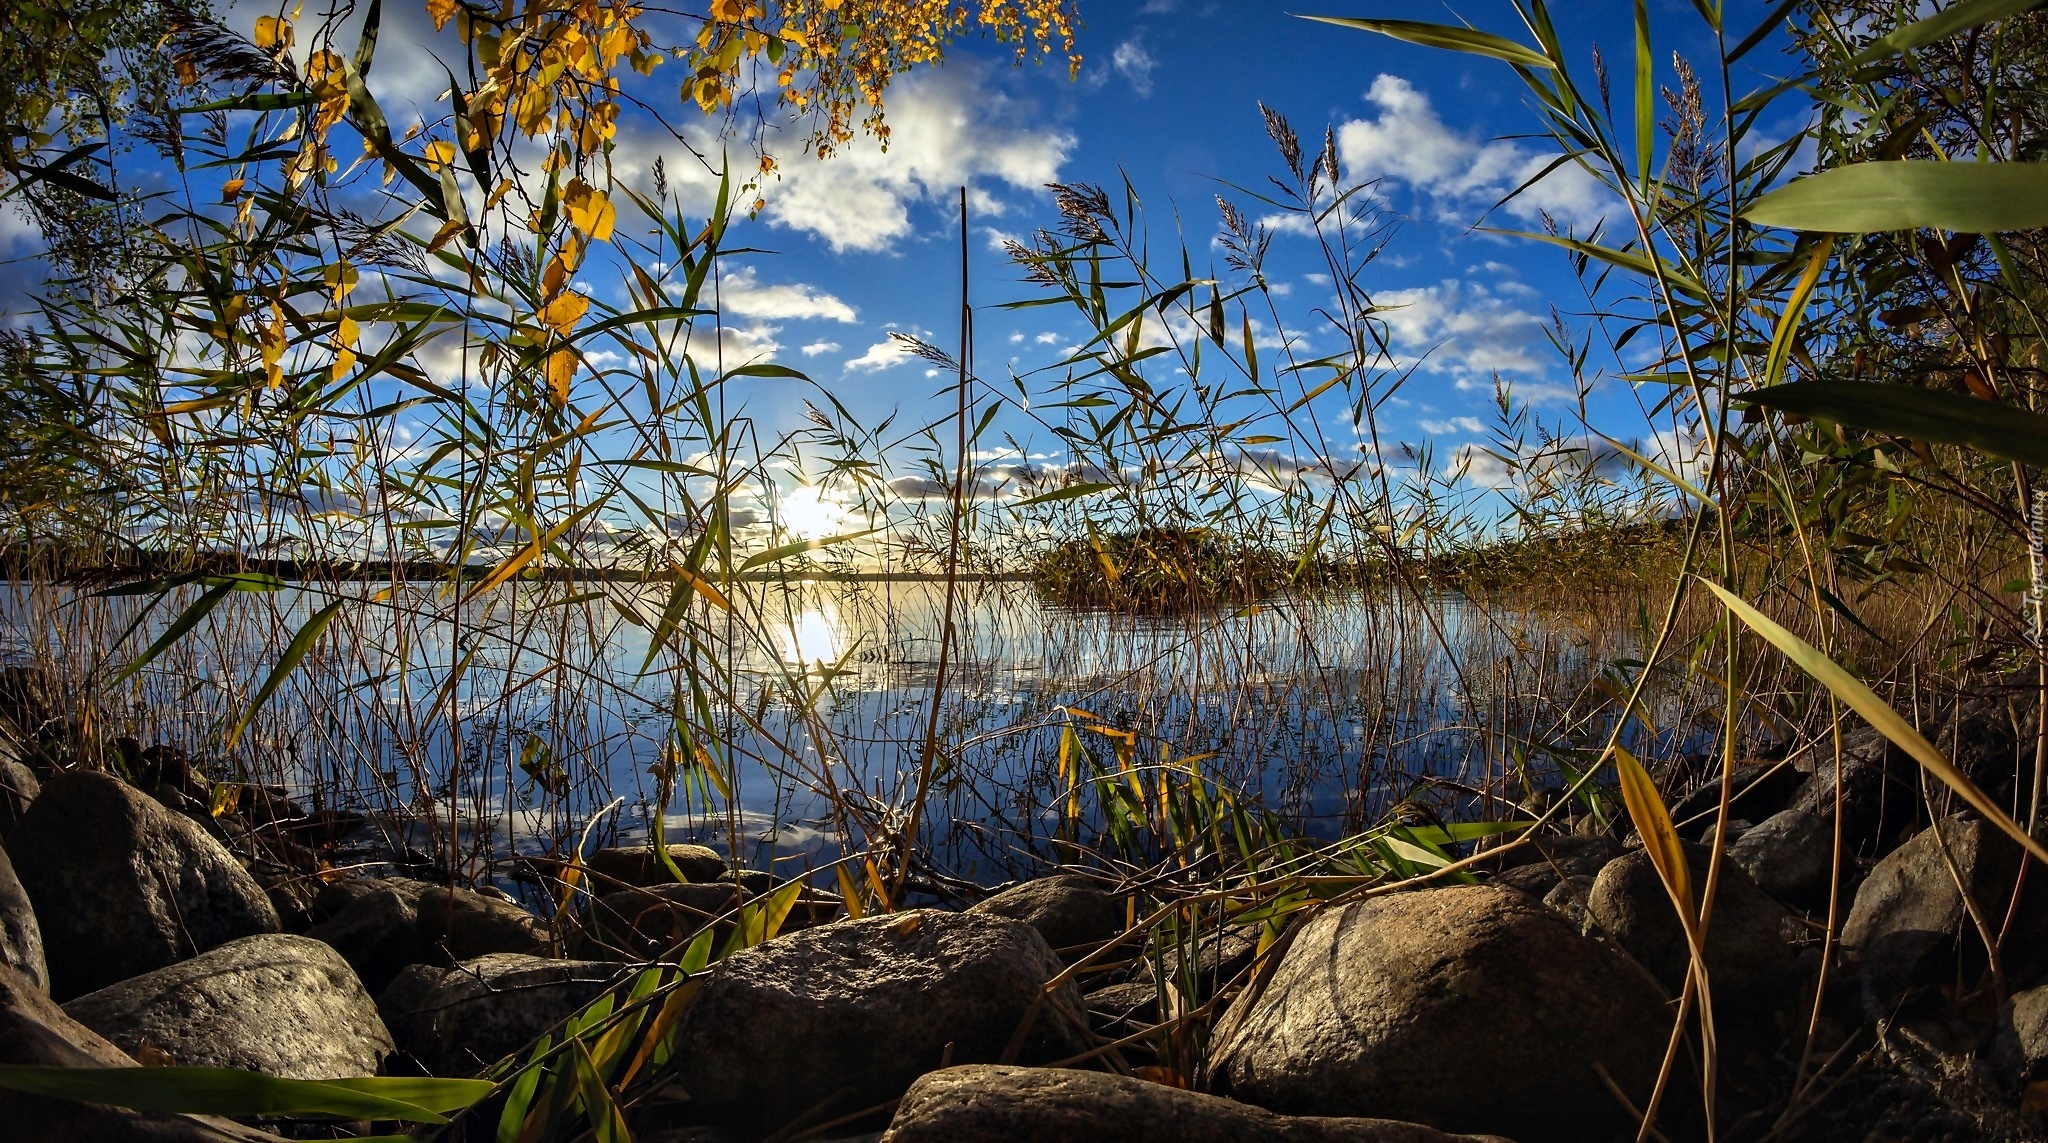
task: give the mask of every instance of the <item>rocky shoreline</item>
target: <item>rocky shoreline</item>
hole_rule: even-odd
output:
[[[621,847],[524,869],[559,907],[544,918],[495,889],[402,877],[312,876],[277,862],[278,844],[335,826],[261,786],[203,800],[164,751],[119,775],[52,764],[13,730],[0,735],[0,1064],[68,1067],[213,1066],[306,1081],[374,1075],[476,1077],[599,1004],[624,1005],[648,968],[722,945],[666,1028],[662,1082],[627,1106],[624,1125],[638,1141],[1039,1139],[1542,1140],[1633,1138],[1664,1061],[1689,959],[1685,937],[1649,856],[1619,829],[1581,826],[1497,851],[1424,888],[1374,887],[1302,912],[1301,925],[1215,929],[1172,966],[1121,951],[1136,912],[1129,885],[1079,869],[1014,885],[959,911],[931,908],[849,918],[840,896],[738,870],[704,846]],[[1927,824],[1915,768],[1871,731],[1846,734],[1838,790],[1832,748],[1740,766],[1706,947],[1718,1043],[1721,1138],[2040,1139],[2048,1089],[2048,882],[2005,834],[1961,811]],[[348,1128],[127,1110],[0,1087],[0,1120],[38,1139],[207,1141],[351,1136]],[[2033,726],[2006,706],[1958,704],[1943,741],[1987,788],[2011,787]],[[1696,1039],[1685,1041],[1659,1119],[1667,1138],[1702,1136]],[[1673,801],[1698,883],[1706,881],[1717,784]],[[1148,1062],[1157,1039],[1200,1030],[1203,1069],[1194,1077]],[[1849,855],[1840,887],[1828,883],[1838,824]],[[1841,920],[1838,941],[1825,941],[1831,895]],[[744,939],[772,904],[768,939]],[[1209,999],[1198,1021],[1180,996]]]

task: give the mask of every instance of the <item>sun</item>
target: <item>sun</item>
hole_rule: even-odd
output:
[[[804,540],[817,540],[843,532],[849,517],[842,505],[825,498],[816,487],[799,486],[781,495],[777,505],[776,522],[787,533]]]

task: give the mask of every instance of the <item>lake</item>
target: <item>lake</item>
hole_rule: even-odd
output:
[[[932,783],[919,834],[936,870],[996,881],[1056,855],[1064,815],[1079,810],[1066,836],[1082,845],[1100,829],[1099,808],[1068,797],[1087,770],[1200,776],[1317,838],[1341,837],[1387,817],[1502,817],[1604,740],[1623,663],[1640,653],[1652,601],[1617,592],[1584,600],[1486,605],[1448,592],[1398,602],[1360,590],[1282,597],[1240,609],[1162,618],[1050,608],[1017,580],[968,580],[956,587],[954,633],[940,679],[947,585],[929,580],[689,585],[557,582],[507,585],[473,598],[440,583],[395,589],[357,583],[228,593],[184,638],[111,693],[106,716],[145,742],[160,739],[212,758],[208,776],[280,782],[316,806],[372,810],[391,838],[476,871],[513,854],[648,835],[658,809],[670,840],[698,840],[792,874],[903,830],[932,733]],[[102,675],[140,654],[200,593],[182,587],[160,602],[16,583],[0,594],[0,656],[49,664],[71,679]],[[1711,698],[1684,679],[1652,690],[1651,731],[1633,737],[1646,753],[1680,749]],[[219,749],[309,618],[339,599],[330,625],[262,705],[231,754]]]

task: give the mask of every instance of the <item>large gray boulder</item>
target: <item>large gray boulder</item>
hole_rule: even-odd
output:
[[[2023,855],[2019,845],[1988,823],[1956,814],[1919,833],[1879,862],[1860,886],[1843,927],[1842,944],[1859,962],[1865,1012],[1874,1018],[1894,1015],[1914,993],[1929,996],[1959,975],[1975,979],[1989,963],[1985,942],[1971,918],[1964,891],[1994,936],[2004,925]],[[2048,964],[2048,919],[2040,878],[2029,877],[2027,896],[2001,946],[2005,970],[2009,978],[2027,980]]]
[[[448,961],[461,961],[495,953],[537,954],[545,950],[549,937],[548,927],[537,917],[512,901],[466,889],[435,886],[421,890],[417,900],[418,934],[428,947],[440,951]]]
[[[1062,966],[1035,928],[1009,918],[920,910],[820,926],[743,950],[718,962],[679,1022],[676,1034],[677,1082],[707,1112],[747,1131],[768,1132],[799,1117],[832,1118],[898,1097],[919,1075],[947,1064],[996,1062],[1022,1029],[1020,1062],[1047,1062],[1080,1053],[1088,1044],[1078,996],[1070,984],[1047,996],[1044,989]]]
[[[1833,866],[1833,829],[1831,823],[1809,812],[1795,809],[1773,814],[1750,829],[1729,845],[1726,856],[1742,869],[1760,889],[1783,899],[1801,904],[1825,902]]]
[[[605,962],[552,960],[516,953],[495,953],[468,960],[447,969],[408,970],[399,976],[379,1001],[403,1026],[392,1031],[417,1063],[436,1076],[468,1076],[477,1074],[502,1057],[522,1047],[599,997],[621,978],[621,965]]]
[[[8,841],[16,871],[36,910],[50,969],[50,993],[61,1001],[159,968],[238,938],[278,930],[278,916],[261,887],[225,849],[193,821],[166,809],[111,775],[73,771],[50,780]]]
[[[1237,1098],[1292,1115],[1392,1117],[1451,1131],[1499,1133],[1520,1140],[1583,1139],[1634,1126],[1599,1074],[1602,1068],[1625,1095],[1641,1107],[1654,1084],[1675,1013],[1649,979],[1620,955],[1581,935],[1559,916],[1521,892],[1488,886],[1462,886],[1385,896],[1324,911],[1301,928],[1267,986],[1213,1051],[1212,1074]]]
[[[1788,909],[1757,887],[1737,863],[1723,859],[1706,941],[1706,959],[1717,1008],[1773,1010],[1786,996],[1798,969],[1796,951],[1784,936]],[[1675,996],[1683,986],[1690,960],[1687,938],[1667,892],[1647,853],[1638,849],[1605,867],[1596,879],[1586,902],[1586,930],[1610,937]],[[1703,846],[1687,846],[1696,905],[1707,880],[1710,854]]]
[[[329,944],[349,963],[370,993],[381,992],[406,966],[437,961],[439,952],[420,934],[416,893],[411,898],[397,889],[378,886],[357,895],[332,916],[308,929],[305,936]]]
[[[1993,1076],[2007,1088],[2016,1089],[2048,1077],[2048,985],[2013,995],[2002,1008],[1985,1059]]]
[[[1056,952],[1085,953],[1122,933],[1126,910],[1121,901],[1098,887],[1092,880],[1078,875],[1062,874],[1026,882],[990,897],[970,907],[966,912],[1006,917],[1033,925]]]
[[[49,985],[44,949],[39,926],[32,904],[17,876],[5,848],[0,848],[0,963],[21,973],[46,993]]]
[[[1382,1119],[1289,1117],[1213,1096],[1120,1075],[1059,1069],[972,1065],[930,1072],[915,1082],[904,1097],[880,1143],[961,1143],[968,1140],[1002,1140],[1008,1143],[1154,1143],[1238,1143],[1249,1140],[1294,1143],[1473,1143],[1483,1138],[1502,1143],[1499,1138],[1448,1134],[1430,1127]]]
[[[326,943],[290,934],[263,934],[232,941],[187,960],[73,999],[64,1005],[66,1014],[132,1054],[145,1046],[164,1051],[178,1064],[251,1070],[284,1078],[314,1080],[373,1075],[393,1045],[373,1002],[350,966]]]
[[[116,1107],[37,1096],[0,1088],[0,1138],[71,1143],[276,1143],[276,1137],[223,1119],[138,1112]],[[92,1069],[136,1067],[136,1062],[111,1043],[69,1017],[33,983],[16,971],[0,964],[0,1064]]]

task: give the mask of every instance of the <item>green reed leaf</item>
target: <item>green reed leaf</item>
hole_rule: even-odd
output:
[[[1419,45],[1490,57],[1521,67],[1550,70],[1554,67],[1551,61],[1530,48],[1499,36],[1469,28],[1415,21],[1321,16],[1304,16],[1309,20],[1374,32]]]
[[[290,1080],[234,1069],[202,1067],[74,1068],[0,1064],[0,1087],[39,1095],[161,1113],[255,1116],[260,1115],[323,1116],[367,1120],[377,1119],[439,1124],[448,1121],[440,1112],[396,1096],[400,1094],[425,1095],[453,1111],[445,1093],[418,1086],[419,1081],[401,1081],[387,1088],[375,1078],[338,1082]],[[476,1098],[493,1086],[484,1082]]]
[[[1012,508],[1023,508],[1039,504],[1072,499],[1105,491],[1114,488],[1114,484],[1103,482],[1082,482],[1050,492],[1037,495],[1015,502]]]
[[[1851,66],[1860,66],[1934,42],[2009,16],[2020,14],[2039,6],[2042,0],[1965,0],[1959,3],[1900,28],[1874,42],[1852,59]]]
[[[1815,232],[1871,233],[1930,228],[1970,233],[1987,233],[2048,227],[2048,162],[1956,162],[1890,160],[1850,164],[1801,178],[1756,200],[1742,215],[1751,224]]]
[[[1937,443],[1971,447],[2003,459],[2048,468],[2048,417],[2016,406],[1960,394],[1901,385],[1829,381],[1810,381],[1770,387],[1736,396],[1737,401],[1821,419],[1853,427]]]
[[[131,677],[175,643],[195,626],[224,598],[235,588],[231,581],[215,585],[187,606],[163,633],[139,656],[109,678],[105,686],[111,688]]]
[[[791,558],[805,553],[848,542],[873,534],[882,529],[866,529],[860,531],[784,544],[753,555],[742,563],[739,570],[743,572]]]
[[[227,745],[231,748],[239,739],[263,705],[298,665],[346,601],[335,600],[315,612],[293,638],[228,736]]]

